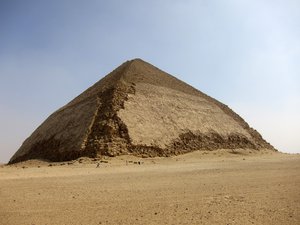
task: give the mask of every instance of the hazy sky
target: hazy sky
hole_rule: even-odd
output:
[[[141,58],[170,73],[193,86],[228,105],[239,114],[277,148],[284,152],[300,152],[300,0],[154,0],[150,1],[136,0],[79,0],[34,0],[0,0],[0,162],[7,162],[22,143],[51,113],[68,102],[123,62],[133,58]]]

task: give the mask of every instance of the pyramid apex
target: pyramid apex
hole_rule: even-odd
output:
[[[126,61],[129,62],[131,64],[151,64],[146,61],[140,58],[133,58],[133,59]]]
[[[145,62],[143,59],[139,58],[132,58],[134,59],[129,60],[133,62],[134,61],[140,61]]]

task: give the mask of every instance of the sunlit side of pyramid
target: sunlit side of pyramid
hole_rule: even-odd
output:
[[[82,156],[94,157],[101,156],[115,156],[125,154],[131,154],[146,157],[175,155],[197,150],[234,149],[238,148],[263,149],[275,149],[265,141],[257,131],[251,128],[244,120],[225,105],[199,91],[185,83],[166,73],[146,62],[136,59],[124,63],[116,69],[66,105],[55,112],[33,132],[11,159],[10,163],[31,159],[41,159],[53,161],[62,161],[75,159]]]

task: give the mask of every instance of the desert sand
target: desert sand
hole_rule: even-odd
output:
[[[289,155],[271,151],[239,150],[219,150],[217,151],[197,151],[183,155],[165,158],[137,158],[133,156],[122,156],[94,161],[87,158],[81,158],[75,161],[55,163],[45,162],[34,160],[0,167],[0,225],[20,225],[87,224],[91,225],[102,224],[238,224],[300,224],[300,155]]]

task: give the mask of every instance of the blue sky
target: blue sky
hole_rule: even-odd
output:
[[[286,152],[300,152],[300,0],[155,0],[151,1],[133,0],[122,1],[118,0],[51,0],[0,0],[0,162],[7,162],[22,143],[51,113],[68,102],[123,62],[133,58],[141,58],[151,63],[228,105],[241,116],[279,150]]]

